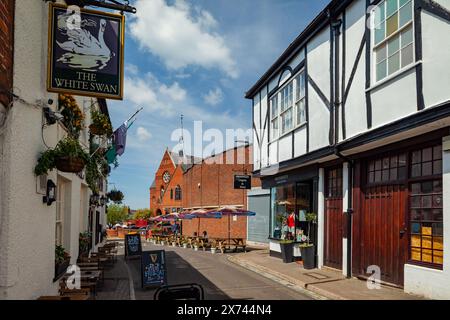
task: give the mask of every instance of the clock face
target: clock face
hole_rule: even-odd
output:
[[[165,183],[169,183],[171,177],[169,172],[165,171],[167,172],[164,172],[163,176],[163,180]]]

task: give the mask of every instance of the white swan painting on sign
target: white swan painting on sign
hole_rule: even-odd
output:
[[[123,100],[123,59],[125,23],[125,17],[121,15],[82,8],[73,8],[52,2],[50,6],[49,43],[49,54],[48,91],[53,92],[90,96]]]
[[[115,21],[109,21],[101,17],[81,15],[81,20],[77,27],[71,27],[73,16],[72,12],[62,11],[57,17],[57,33],[55,39],[57,46],[56,62],[69,67],[86,71],[98,71],[108,69],[109,63],[114,64],[117,48],[118,23]],[[111,33],[114,36],[110,37]]]

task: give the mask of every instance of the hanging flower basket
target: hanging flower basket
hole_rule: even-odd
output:
[[[103,130],[96,125],[95,124],[91,124],[89,127],[90,133],[93,135],[103,135]]]
[[[72,157],[60,157],[56,159],[55,158],[55,163],[56,167],[59,171],[71,173],[77,173],[81,172],[84,168],[86,164],[84,160],[80,158]]]

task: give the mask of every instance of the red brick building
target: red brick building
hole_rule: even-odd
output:
[[[234,206],[247,209],[247,190],[242,190],[234,189],[234,175],[249,174],[253,171],[252,152],[252,146],[244,146],[225,151],[221,153],[205,159],[187,169],[183,176],[183,196],[182,205],[185,210],[202,208],[209,209],[224,206]],[[228,216],[221,219],[202,219],[184,220],[182,226],[182,233],[185,235],[191,235],[195,232],[202,233],[205,229],[208,233],[209,237],[228,237]],[[246,238],[247,226],[247,217],[240,217],[234,218],[230,216],[231,237],[239,237]],[[252,178],[252,187],[260,186],[260,179]]]
[[[0,3],[0,103],[6,106],[9,104],[11,97],[8,93],[12,90],[13,84],[13,67],[14,21],[14,16],[15,0],[2,0]]]
[[[154,180],[150,189],[150,208],[153,212],[154,215],[159,215],[174,212],[180,212],[182,209],[183,187],[183,174],[189,167],[189,162],[193,161],[192,157],[183,158],[183,157],[166,149],[157,172],[155,174]]]

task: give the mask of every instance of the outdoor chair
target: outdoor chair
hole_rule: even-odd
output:
[[[198,284],[183,284],[179,285],[170,285],[162,286],[155,292],[154,296],[154,300],[204,300],[204,290],[202,286]]]

